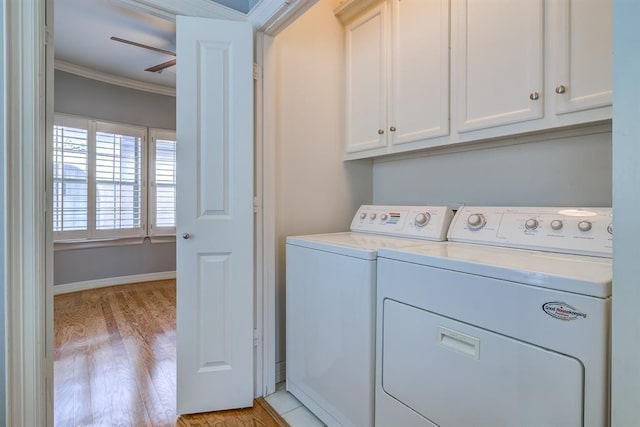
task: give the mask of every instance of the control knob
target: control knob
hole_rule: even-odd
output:
[[[475,213],[477,214],[473,214],[468,217],[467,222],[469,229],[474,231],[477,230],[481,229],[486,223],[486,221],[483,215],[479,213]]]
[[[528,230],[534,230],[538,228],[539,224],[538,220],[531,218],[532,219],[528,219],[525,223],[525,228]]]
[[[362,220],[366,219],[367,215],[365,212],[362,212],[360,215],[360,219],[364,219]]]
[[[371,213],[369,216],[370,220],[375,220],[376,216],[377,216],[376,213]]]
[[[552,229],[557,231],[563,228],[563,222],[560,220],[555,220],[551,221],[550,225]]]
[[[578,224],[578,229],[581,231],[585,232],[590,231],[592,227],[592,223],[589,221],[580,221]]]
[[[386,221],[388,219],[388,215],[386,213],[382,213],[384,214],[381,214],[380,218],[382,221]]]
[[[431,215],[427,212],[423,212],[425,213],[421,213],[417,214],[414,220],[414,224],[418,227],[420,228],[425,226],[426,225],[427,225],[431,218]]]

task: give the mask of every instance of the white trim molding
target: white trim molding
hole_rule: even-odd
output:
[[[319,0],[262,0],[247,15],[255,30],[262,32],[270,36],[275,36],[316,3]]]
[[[176,278],[176,271],[164,271],[166,272],[161,272],[142,274],[99,279],[56,285],[52,288],[54,289],[53,294],[58,295],[113,286],[154,281],[167,280]]]
[[[169,87],[135,80],[107,73],[59,60],[55,60],[55,69],[61,71],[110,84],[116,85],[132,89],[175,97],[176,93],[175,87]]]
[[[210,0],[181,0],[179,3],[174,0],[111,0],[118,3],[124,7],[148,13],[157,17],[173,21],[177,15],[191,16],[218,19],[241,21],[246,21],[246,16],[242,13]]]
[[[261,245],[259,264],[261,274],[258,278],[258,286],[262,285],[263,310],[262,314],[263,342],[263,395],[275,394],[277,381],[276,354],[277,348],[276,335],[276,235],[275,231],[276,215],[276,186],[275,181],[276,147],[275,128],[276,72],[276,60],[273,37],[259,32],[256,45],[257,63],[263,70],[262,79],[258,81],[256,99],[256,153],[257,157],[256,168],[256,191],[262,207],[258,219],[257,238]]]
[[[51,392],[52,357],[47,347],[46,278],[46,177],[46,112],[48,99],[45,79],[46,67],[47,45],[46,8],[53,5],[46,0],[6,0],[4,4],[6,13],[4,39],[6,46],[5,60],[6,116],[7,121],[5,142],[7,175],[5,208],[6,212],[6,305],[7,336],[6,368],[7,384],[7,411],[6,426],[47,426],[52,419],[53,406]]]
[[[210,0],[181,0],[179,7],[174,0],[111,0],[127,8],[148,13],[157,17],[171,21],[175,21],[176,15],[194,16],[207,18],[240,21],[250,21],[255,31],[260,31],[272,36],[276,35],[319,0],[262,0],[247,14],[235,10]]]

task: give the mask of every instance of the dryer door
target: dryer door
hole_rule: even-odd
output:
[[[436,425],[451,427],[538,427],[549,426],[582,427],[583,387],[583,366],[576,359],[463,323],[386,298],[383,304],[382,387],[384,392],[408,406]]]

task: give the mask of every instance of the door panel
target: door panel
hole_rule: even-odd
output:
[[[386,105],[387,101],[386,90],[386,55],[387,9],[386,3],[382,3],[363,16],[346,27],[346,101],[346,152],[351,153],[385,146],[387,141],[385,133],[386,123]]]
[[[252,29],[249,23],[185,17],[177,17],[177,50],[179,59],[177,77],[177,231],[177,409],[179,414],[252,406],[253,396],[253,123]]]
[[[402,144],[449,134],[449,4],[447,0],[397,0],[393,4],[393,17],[391,47],[391,81],[390,114],[389,131],[394,145]]]
[[[554,79],[551,83],[555,102],[556,113],[560,114],[612,105],[613,63],[613,41],[612,16],[613,8],[611,0],[564,0],[554,2],[552,12],[553,26],[558,42],[551,46],[555,65]]]
[[[583,425],[584,385],[583,365],[577,359],[539,347],[390,299],[383,301],[382,346],[382,390],[437,425],[455,427],[485,427],[508,426],[529,427],[556,426],[579,427]]]
[[[457,129],[461,132],[520,122],[543,117],[543,88],[544,2],[540,0],[521,0],[512,2],[473,0],[462,0],[454,3],[452,10],[452,67],[453,101],[456,106]]]

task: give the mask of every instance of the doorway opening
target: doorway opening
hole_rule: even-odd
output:
[[[144,178],[145,172],[145,162],[144,158],[146,153],[153,154],[153,151],[149,150],[145,151],[144,142],[139,142],[142,147],[138,152],[134,149],[132,150],[131,159],[125,157],[125,162],[123,163],[123,154],[126,150],[124,148],[124,144],[120,143],[117,150],[115,150],[111,157],[118,159],[117,166],[112,166],[116,175],[118,174],[123,175],[123,168],[137,169],[133,166],[128,164],[127,161],[131,160],[132,165],[139,157],[143,158],[140,169],[141,171],[138,175],[134,172],[131,173],[137,177],[143,177],[139,182],[136,178],[132,179],[136,182],[130,182],[120,177],[117,187],[117,191],[112,191],[119,199],[118,203],[113,203],[111,207],[113,211],[118,210],[119,212],[116,216],[120,222],[121,225],[124,221],[122,221],[124,215],[123,212],[123,204],[121,201],[122,198],[131,196],[132,201],[126,206],[127,211],[125,213],[132,217],[131,218],[127,217],[129,230],[137,226],[140,230],[141,234],[131,236],[131,239],[144,239],[142,245],[138,242],[126,242],[131,244],[124,246],[126,247],[115,246],[111,246],[101,241],[95,241],[91,239],[87,242],[89,246],[100,246],[96,247],[74,247],[72,251],[54,251],[53,263],[54,275],[56,284],[54,287],[54,294],[58,289],[55,288],[58,287],[93,281],[92,279],[84,280],[77,280],[74,282],[68,283],[58,278],[59,265],[62,263],[59,259],[64,259],[64,255],[67,258],[75,256],[80,258],[85,257],[91,258],[91,253],[97,252],[103,255],[99,257],[102,261],[102,264],[114,266],[121,266],[124,262],[109,261],[109,256],[118,256],[127,251],[128,249],[131,256],[131,249],[138,245],[136,249],[141,247],[144,249],[145,244],[150,246],[147,249],[153,248],[155,244],[162,244],[166,246],[169,243],[161,241],[159,242],[153,240],[159,237],[167,237],[162,235],[158,236],[151,232],[157,230],[157,223],[153,222],[150,214],[149,219],[146,224],[146,235],[145,232],[145,228],[144,217],[146,213],[158,212],[158,209],[153,209],[151,191],[148,192],[149,196],[145,199],[145,183]],[[53,196],[56,203],[60,197],[62,200],[61,204],[64,211],[65,202],[67,202],[65,206],[69,208],[69,217],[75,221],[70,221],[69,233],[74,234],[74,238],[80,232],[86,231],[90,238],[91,237],[100,236],[109,227],[104,227],[99,213],[102,213],[104,207],[101,198],[105,189],[100,186],[103,185],[106,178],[101,177],[101,168],[104,168],[104,164],[102,164],[100,159],[102,147],[102,133],[98,130],[95,129],[103,123],[97,120],[103,120],[104,115],[99,117],[97,114],[92,114],[94,119],[89,127],[93,126],[92,132],[87,132],[88,136],[87,138],[89,142],[86,150],[86,163],[87,167],[85,173],[86,177],[85,188],[85,193],[81,196],[84,196],[86,201],[84,205],[86,215],[83,217],[78,212],[78,208],[76,200],[72,200],[73,196],[78,196],[73,194],[69,193],[69,200],[65,199],[64,189],[64,172],[62,181],[58,182],[56,180],[59,176],[58,171],[60,168],[63,172],[67,169],[63,163],[62,167],[54,162],[54,171],[53,175],[54,187]],[[61,212],[55,208],[58,206],[54,203],[54,236],[58,237],[67,232],[64,226],[66,223],[64,218],[60,219],[60,215],[64,216],[68,212]],[[68,144],[70,151],[76,150],[76,155],[79,147],[71,141],[64,140],[59,143],[56,132],[53,139],[55,149],[58,145],[62,145],[62,150],[57,150],[60,151],[65,152],[65,148]],[[105,103],[101,103],[99,106],[103,108],[99,111],[103,114],[112,115],[107,119],[122,121],[119,117],[115,117],[119,114],[125,114],[120,110],[127,109],[121,106],[114,111],[109,111],[104,108]],[[149,175],[147,188],[158,191],[160,187],[159,182]],[[65,108],[60,106],[65,104],[58,101],[59,94],[63,92],[65,96],[68,94],[61,91],[56,87],[56,101],[55,105],[56,113]],[[213,256],[204,257],[205,264],[207,263],[211,264],[217,262],[219,258],[224,264],[224,257]],[[245,376],[244,380],[248,380],[246,388],[250,393],[253,388],[252,380],[253,374]],[[154,274],[154,272],[150,273],[143,273],[130,275],[116,274],[116,278],[136,277],[136,278],[142,274]],[[248,341],[249,344],[247,353],[249,357],[247,360],[251,360],[254,355],[251,346],[252,340]],[[85,229],[73,229],[73,225],[78,222],[82,223],[84,217]],[[242,318],[249,319],[248,322],[252,325],[250,311],[247,311]],[[188,329],[197,330],[202,330],[202,328],[197,328],[198,325],[190,323],[188,324],[193,325],[186,328]],[[123,195],[125,192],[123,188],[131,184],[130,194]],[[253,86],[249,80],[246,90],[249,94]],[[252,222],[251,204],[248,204],[249,214],[249,221]],[[204,198],[205,205],[213,200],[214,205],[217,200]],[[245,178],[248,182],[253,183],[253,178],[250,174],[246,176],[249,178]],[[202,230],[196,232],[195,237],[205,237],[202,234]],[[244,250],[249,253],[253,253],[253,247],[249,247]],[[139,108],[136,110],[151,111],[153,108]],[[253,362],[251,361],[248,365],[250,370],[247,372],[252,372]],[[238,198],[238,195],[230,194],[232,201]],[[253,304],[248,302],[246,305],[251,310],[253,310]],[[204,318],[200,315],[199,320],[217,320],[210,318]],[[116,254],[107,254],[108,250],[116,250]],[[251,284],[247,281],[243,281],[249,285],[249,292],[251,292]],[[59,192],[56,186],[58,183],[62,186]],[[160,273],[167,273],[166,268],[161,269]],[[180,402],[180,392],[176,393],[178,397],[178,405]],[[55,226],[62,224],[62,229],[56,229]],[[149,171],[154,166],[151,162],[148,167]],[[122,229],[128,227],[120,227],[116,232],[122,232]],[[125,259],[131,259],[135,257],[125,255]],[[148,258],[154,260],[158,258],[157,256],[151,256]],[[95,262],[87,262],[86,265],[95,265]],[[140,101],[141,95],[136,96],[136,101]],[[81,263],[76,262],[72,262],[69,264],[81,265]],[[140,119],[139,113],[136,117],[140,120],[149,120],[144,118]],[[149,263],[138,263],[134,262],[133,264],[144,265]],[[215,207],[206,212],[215,212]],[[104,318],[100,323],[109,323]],[[148,243],[147,237],[151,237],[151,243]],[[80,246],[76,241],[71,245]],[[54,148],[54,158],[58,153]],[[104,278],[105,284],[109,279],[109,277]],[[85,112],[87,108],[87,103],[84,103]],[[71,154],[67,153],[67,157],[71,159]],[[216,159],[208,157],[210,161],[214,161]],[[234,178],[236,184],[240,181],[234,177]],[[174,252],[173,259],[175,263],[176,256]],[[245,334],[250,340],[251,334]],[[189,57],[184,56],[180,58],[183,60]],[[247,157],[245,152],[245,158],[251,159],[252,156]],[[77,182],[69,182],[69,184],[77,184]],[[213,326],[212,322],[208,322],[209,326]],[[213,355],[215,357],[215,352],[205,356]],[[102,99],[102,97],[94,96],[97,99]],[[226,280],[226,276],[221,276],[221,278]],[[193,141],[190,139],[185,137],[185,140]],[[219,181],[214,181],[208,180],[208,183]],[[256,350],[256,357],[260,356]],[[235,167],[232,163],[226,164]],[[75,176],[76,180],[82,177]],[[207,184],[206,187],[212,186],[212,184]],[[148,205],[145,210],[145,201]],[[214,170],[221,170],[217,168],[211,168]],[[216,62],[215,61],[211,63],[215,66]],[[189,236],[189,233],[184,233],[184,235]],[[229,324],[228,322],[224,322],[223,325]],[[250,142],[250,138],[244,139]],[[176,187],[174,187],[176,193],[178,192]],[[197,342],[198,338],[196,335],[195,339]],[[118,89],[121,93],[123,89]],[[81,92],[81,91],[72,91],[70,92]],[[63,112],[68,114],[68,110]],[[251,150],[251,145],[249,145],[249,150]],[[184,155],[186,150],[182,150]],[[240,209],[235,209],[236,213]],[[239,370],[235,366],[234,370]],[[63,282],[62,286],[58,283]],[[130,102],[131,104],[135,104],[135,102]],[[148,123],[142,123],[148,126]],[[211,206],[205,206],[206,209]],[[98,280],[103,280],[103,278],[99,278]],[[180,285],[178,285],[178,290],[180,289]],[[204,330],[202,333],[207,334]],[[233,75],[233,73],[229,73],[229,75]],[[251,75],[247,72],[247,76]],[[240,91],[236,90],[236,94]],[[249,111],[254,112],[250,108]],[[125,134],[117,134],[121,136]],[[120,139],[124,140],[127,138],[122,138]],[[222,176],[224,182],[225,177]],[[71,177],[68,181],[72,181]],[[139,211],[135,211],[137,207]],[[102,304],[100,306],[107,307]],[[105,308],[105,312],[109,310]],[[216,329],[211,327],[208,329]],[[82,91],[86,94],[87,91]],[[225,152],[220,153],[225,155]],[[179,342],[177,347],[180,347]],[[216,93],[223,93],[219,91]],[[247,241],[253,241],[248,239],[247,239]],[[66,273],[68,271],[62,270]],[[220,319],[226,321],[227,319]],[[178,382],[178,388],[179,386],[179,379]],[[136,218],[138,221],[136,224]],[[251,402],[251,398],[248,402]],[[56,319],[56,324],[58,323]],[[56,402],[58,401],[56,397]],[[216,153],[208,153],[212,154]]]

